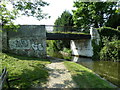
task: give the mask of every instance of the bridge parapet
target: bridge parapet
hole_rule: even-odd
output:
[[[79,28],[78,28],[71,26],[59,26],[49,25],[44,26],[46,27],[46,30],[47,34],[46,32],[47,40],[77,40],[86,39],[90,39],[91,37],[91,35],[81,32],[83,31]]]
[[[70,26],[66,26],[52,25],[45,25],[46,32],[49,33],[72,33],[73,32],[78,33],[83,32],[81,28]]]

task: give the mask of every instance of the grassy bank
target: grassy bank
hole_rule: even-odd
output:
[[[74,81],[77,83],[80,88],[115,88],[108,83],[108,82],[101,79],[97,76],[94,74],[95,73],[91,71],[91,70],[84,67],[83,66],[73,62],[65,61],[64,64],[70,72]]]
[[[44,59],[34,58],[19,56],[11,54],[8,54],[0,53],[0,59],[2,59],[2,68],[5,67],[7,67],[9,80],[19,79],[11,82],[10,81],[10,86],[13,88],[31,88],[29,87],[36,85],[34,86],[38,85],[40,86],[40,85],[45,83],[47,80],[48,76],[48,72],[45,68],[45,64],[51,63],[48,61],[50,60]]]

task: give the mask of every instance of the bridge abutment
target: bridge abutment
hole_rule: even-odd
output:
[[[20,55],[28,56],[33,57],[46,58],[46,33],[45,26],[43,25],[21,25],[19,29],[18,28],[17,32],[13,31],[7,31],[7,42],[8,43],[4,43],[5,42],[6,42],[6,40],[3,40],[3,44],[3,46],[7,44],[7,50],[8,52]]]
[[[91,27],[90,32],[91,38],[89,39],[75,40],[71,40],[70,47],[71,45],[72,55],[79,56],[92,57],[94,53],[93,50],[92,41],[93,39],[97,42],[95,43],[99,45],[100,37],[98,31],[94,28]]]
[[[92,57],[93,53],[93,47],[92,49],[91,39],[86,39],[82,40],[71,40],[71,45],[72,55],[79,56]]]

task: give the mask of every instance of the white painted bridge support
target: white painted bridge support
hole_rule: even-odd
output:
[[[72,55],[80,56],[91,57],[93,56],[93,49],[92,44],[92,40],[95,39],[97,44],[99,44],[99,42],[100,38],[98,33],[96,29],[92,28],[90,30],[91,39],[87,39],[77,40],[71,40],[70,46],[71,44]]]
[[[71,40],[71,45],[72,55],[81,56],[92,57],[93,53],[93,49],[91,43],[91,39],[86,39],[82,40]]]

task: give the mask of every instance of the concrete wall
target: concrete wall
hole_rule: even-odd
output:
[[[77,40],[71,40],[71,45],[72,55],[82,56],[91,57],[92,57],[94,53],[93,54],[92,40],[95,39],[97,44],[99,45],[100,37],[98,31],[94,28],[91,27],[90,31],[91,39],[87,39]]]
[[[100,37],[100,36],[98,32],[95,28],[91,27],[90,31],[91,39],[92,41],[93,39],[97,42],[95,43],[99,45]]]
[[[82,56],[91,57],[92,57],[93,53],[93,49],[91,43],[91,39],[85,39],[83,40],[71,40],[71,45],[72,55]]]
[[[2,28],[2,32],[0,33],[2,33],[1,38],[2,36],[1,41],[2,41],[1,44],[2,51],[6,52],[8,50],[8,46],[6,45],[8,45],[7,38],[7,30],[3,30]]]
[[[2,52],[2,27],[0,25],[0,52]]]
[[[0,52],[2,52],[2,30],[0,26]]]
[[[45,58],[46,56],[46,35],[45,26],[41,25],[42,26],[38,25],[24,25],[20,26],[20,27],[17,32],[11,31],[8,32],[8,44],[9,52],[15,53],[15,54],[28,56],[32,57],[36,57]]]

